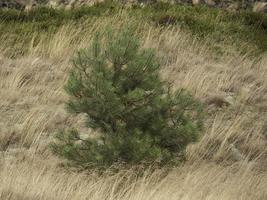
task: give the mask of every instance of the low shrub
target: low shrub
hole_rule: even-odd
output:
[[[105,38],[97,33],[90,48],[79,51],[73,62],[74,68],[71,73],[65,88],[70,97],[67,106],[68,110],[74,113],[85,113],[87,117],[87,126],[99,134],[98,137],[81,137],[77,130],[58,133],[56,142],[52,144],[52,148],[55,153],[82,167],[109,167],[117,163],[123,163],[133,165],[144,163],[150,164],[155,162],[161,165],[178,163],[179,158],[183,158],[185,148],[190,143],[196,141],[202,126],[202,111],[200,103],[184,90],[172,91],[170,85],[162,81],[159,77],[160,66],[153,50],[140,48],[140,43],[128,27],[117,34],[109,30]]]

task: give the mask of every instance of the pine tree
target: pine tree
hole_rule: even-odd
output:
[[[70,97],[67,106],[69,111],[75,113],[87,113],[87,126],[99,132],[101,136],[96,138],[81,139],[76,129],[57,134],[57,142],[51,144],[54,152],[76,164],[85,167],[108,167],[116,163],[136,164],[158,162],[162,164],[171,163],[176,160],[178,155],[182,154],[188,144],[197,140],[199,131],[202,125],[200,104],[195,100],[184,89],[172,92],[169,85],[160,79],[159,74],[160,66],[153,50],[140,48],[140,43],[129,28],[125,28],[116,34],[110,30],[105,37],[96,34],[90,48],[79,51],[73,61],[74,68],[71,72],[65,88]]]

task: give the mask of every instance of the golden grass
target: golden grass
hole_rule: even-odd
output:
[[[67,97],[63,89],[71,65],[70,60],[73,54],[77,49],[87,46],[94,32],[102,29],[109,25],[113,25],[117,28],[131,21],[124,16],[119,16],[111,19],[99,20],[84,30],[74,28],[71,24],[63,26],[55,35],[43,35],[38,44],[31,43],[27,55],[9,57],[2,45],[0,55],[0,167],[0,199],[7,200],[59,200],[63,199],[76,200],[88,199],[97,200],[154,200],[158,199],[201,200],[263,200],[267,199],[267,137],[265,120],[267,108],[267,60],[265,55],[254,60],[239,55],[223,56],[219,59],[215,59],[205,44],[200,44],[182,31],[172,28],[159,29],[146,24],[139,24],[136,30],[143,42],[143,46],[155,48],[161,60],[163,68],[161,73],[163,78],[173,83],[174,87],[182,87],[187,89],[206,105],[205,131],[199,142],[188,147],[187,151],[188,161],[183,165],[166,173],[163,169],[152,172],[148,169],[144,170],[144,176],[138,177],[134,170],[123,171],[112,175],[107,173],[100,176],[93,172],[79,172],[63,169],[60,164],[62,161],[52,155],[47,147],[53,134],[57,129],[74,126],[84,133],[90,132],[83,124],[84,116],[73,116],[66,113],[64,109],[64,103]],[[11,47],[3,41],[7,49]],[[221,106],[218,101],[226,102]]]
[[[137,178],[132,170],[113,175],[103,175],[100,177],[93,172],[89,174],[79,173],[80,174],[64,172],[56,168],[46,166],[46,164],[39,163],[34,167],[32,162],[28,163],[21,163],[15,164],[7,164],[2,168],[0,173],[1,177],[0,184],[1,184],[0,193],[2,199],[47,199],[51,200],[62,199],[80,200],[87,199],[99,200],[108,199],[135,200],[150,200],[167,199],[171,200],[178,199],[184,200],[199,199],[249,199],[266,199],[266,184],[267,178],[266,174],[258,174],[253,171],[249,163],[242,163],[234,165],[230,167],[223,167],[213,164],[203,164],[195,166],[184,166],[169,172],[167,176],[160,170],[150,173],[146,171],[144,176]]]

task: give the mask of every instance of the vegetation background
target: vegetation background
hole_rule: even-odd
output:
[[[267,100],[266,14],[252,13],[247,11],[233,12],[200,6],[194,7],[183,5],[171,6],[167,4],[155,4],[145,7],[124,8],[111,2],[67,11],[41,8],[26,12],[7,10],[0,10],[0,89],[0,147],[1,151],[0,166],[0,199],[20,200],[57,199],[110,199],[139,199],[169,199],[193,200],[210,199],[265,200],[267,196],[267,127],[266,122]],[[65,112],[64,105],[68,98],[63,89],[68,73],[72,66],[70,61],[77,50],[88,46],[95,32],[112,25],[116,31],[127,24],[136,24],[135,33],[140,39],[142,47],[155,48],[162,66],[161,79],[173,82],[174,87],[187,89],[206,106],[205,130],[199,142],[189,146],[186,151],[187,161],[178,167],[170,170],[160,169],[152,171],[149,167],[143,170],[143,176],[138,176],[135,169],[123,170],[116,174],[108,172],[101,174],[93,170],[84,172],[78,169],[66,168],[63,161],[53,155],[47,146],[52,141],[55,130],[71,126],[75,127],[85,135],[94,133],[84,125],[84,115],[70,115]]]

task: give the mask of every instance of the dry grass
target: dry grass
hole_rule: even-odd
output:
[[[138,26],[137,31],[144,42],[142,46],[155,48],[162,61],[162,77],[172,82],[174,86],[186,88],[205,104],[207,113],[205,123],[205,132],[199,142],[190,146],[187,153],[189,159],[184,165],[172,170],[166,174],[165,170],[157,170],[151,174],[149,169],[145,170],[145,176],[141,177],[136,176],[134,170],[123,171],[116,175],[105,174],[101,176],[94,172],[77,172],[60,168],[61,161],[51,155],[47,147],[54,132],[58,129],[68,126],[75,126],[83,132],[89,132],[83,124],[83,116],[69,116],[64,109],[64,103],[67,97],[62,89],[71,66],[70,61],[73,54],[77,49],[88,45],[92,35],[97,29],[103,29],[107,25],[116,24],[117,29],[121,24],[126,24],[130,20],[123,16],[102,20],[98,20],[85,30],[74,29],[72,25],[66,25],[54,35],[44,35],[38,44],[27,46],[29,53],[23,56],[17,56],[10,58],[2,46],[0,54],[0,147],[1,151],[0,164],[0,199],[7,200],[47,200],[60,199],[80,200],[84,199],[101,200],[105,199],[110,200],[118,199],[137,200],[171,199],[188,200],[253,200],[267,200],[267,133],[265,121],[267,108],[267,61],[266,56],[252,60],[244,56],[223,56],[219,60],[214,58],[205,45],[198,43],[181,31],[172,28],[160,29],[144,24]],[[8,50],[9,45],[2,42]],[[227,102],[222,104],[217,102]]]
[[[250,163],[242,163],[234,165],[230,167],[223,167],[212,164],[203,164],[196,166],[184,166],[170,172],[166,175],[160,170],[150,174],[147,170],[142,178],[137,178],[132,170],[113,175],[104,175],[100,177],[92,172],[88,175],[82,173],[78,174],[68,173],[53,167],[48,167],[39,163],[34,166],[32,162],[28,163],[20,163],[16,165],[12,164],[7,164],[1,170],[1,187],[0,192],[2,199],[28,200],[29,199],[45,199],[49,200],[64,199],[78,200],[89,199],[97,200],[110,199],[133,200],[150,200],[167,199],[171,200],[178,199],[184,200],[199,199],[249,199],[266,199],[266,188],[267,174],[258,174],[253,171]]]

